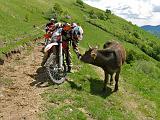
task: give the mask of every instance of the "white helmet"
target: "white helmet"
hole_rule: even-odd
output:
[[[62,23],[60,22],[56,23],[55,22],[55,27],[58,28],[62,27]]]
[[[72,23],[71,25],[73,28],[77,26],[79,26],[75,23]]]
[[[82,40],[83,38],[83,30],[81,26],[77,26],[73,28],[72,32],[72,36],[77,38],[78,40]]]
[[[53,18],[49,21],[55,21],[55,19]]]

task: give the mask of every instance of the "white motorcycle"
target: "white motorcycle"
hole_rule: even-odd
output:
[[[63,49],[62,44],[62,39],[61,32],[59,31],[55,31],[57,32],[54,32],[51,38],[51,42],[47,45],[46,46],[44,49],[44,53],[46,53],[47,51],[48,57],[44,65],[50,78],[54,83],[59,84],[60,84],[65,81],[67,73],[66,70],[66,66],[64,62],[63,50],[61,49]]]

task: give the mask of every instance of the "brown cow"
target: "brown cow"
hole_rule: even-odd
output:
[[[111,76],[110,81],[110,85],[113,81],[113,74],[116,73],[115,76],[115,86],[114,91],[116,91],[118,90],[118,86],[119,76],[121,70],[121,66],[122,66],[126,58],[126,54],[125,50],[122,45],[115,41],[110,41],[112,42],[106,42],[103,47],[105,49],[99,50],[98,51],[97,47],[93,48],[89,47],[89,50],[84,53],[86,54],[82,55],[81,59],[83,62],[98,66],[99,67],[100,67],[104,70],[105,76],[104,85],[103,90],[106,90],[106,84],[107,84],[109,79],[109,75]]]

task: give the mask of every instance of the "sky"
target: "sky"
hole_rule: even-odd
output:
[[[112,13],[125,19],[132,22],[134,24],[139,25],[137,26],[150,25],[154,25],[152,26],[160,25],[160,0],[82,0],[86,3],[94,7],[104,10],[108,9],[112,11]]]

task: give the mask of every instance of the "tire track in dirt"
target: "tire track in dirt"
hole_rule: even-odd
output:
[[[0,66],[0,76],[1,82],[5,82],[2,80],[12,80],[13,83],[10,85],[6,85],[0,84],[0,120],[35,120],[39,119],[39,113],[43,112],[44,109],[42,104],[46,103],[42,100],[42,99],[40,95],[41,94],[48,88],[48,79],[45,72],[44,71],[41,67],[40,64],[42,59],[43,53],[40,52],[42,46],[37,43],[31,46],[35,46],[26,50],[20,55],[16,55],[13,59],[9,60],[2,66]]]

